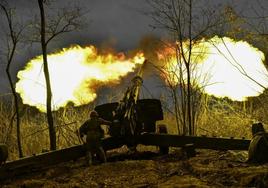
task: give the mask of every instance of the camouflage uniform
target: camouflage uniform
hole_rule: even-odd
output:
[[[248,151],[248,162],[255,163],[267,163],[268,161],[268,134],[265,130],[262,123],[256,123],[252,125],[252,133],[253,137],[250,143]]]
[[[102,162],[106,162],[106,156],[101,144],[101,138],[105,137],[104,136],[104,132],[102,128],[101,127],[102,124],[106,125],[110,125],[111,124],[110,122],[98,117],[98,115],[96,111],[92,111],[90,115],[91,118],[84,123],[79,129],[80,135],[82,138],[85,134],[86,135],[86,139],[85,148],[87,152],[86,153],[86,158],[88,165],[91,165],[92,163],[92,158],[94,154],[99,154],[97,155],[101,158]]]

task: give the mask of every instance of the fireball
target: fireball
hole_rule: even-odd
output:
[[[65,48],[58,52],[48,55],[48,64],[50,76],[52,92],[52,109],[56,110],[67,105],[70,102],[77,106],[90,103],[96,99],[97,95],[96,91],[100,86],[110,84],[115,84],[119,83],[120,79],[125,76],[130,72],[133,72],[137,66],[143,63],[144,59],[142,52],[131,58],[127,58],[123,53],[115,54],[110,53],[108,54],[99,54],[95,46],[81,47],[77,45],[69,48]],[[19,71],[17,76],[19,80],[16,84],[16,90],[20,95],[24,104],[26,104],[37,107],[41,112],[46,112],[46,88],[45,79],[43,71],[43,61],[42,56],[38,56],[28,62],[24,70]]]
[[[191,63],[191,68],[192,86],[196,81],[199,86],[203,88],[206,93],[219,97],[227,97],[233,100],[242,101],[246,100],[250,96],[257,96],[264,91],[264,89],[268,87],[268,73],[266,68],[264,65],[265,56],[262,52],[245,41],[236,41],[227,37],[220,38],[216,36],[209,39],[203,39],[194,43],[192,48]],[[165,70],[164,76],[169,83],[177,85],[182,81],[186,82],[187,75],[186,72],[186,68],[180,53],[176,54],[176,50],[174,50],[174,45],[170,45],[169,50],[164,49],[158,53],[158,58],[163,61],[165,59]],[[188,57],[187,40],[183,45],[185,51],[186,57]]]

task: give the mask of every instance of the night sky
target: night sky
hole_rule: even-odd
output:
[[[59,0],[52,4],[55,8],[65,7],[71,4],[78,4],[89,12],[83,16],[84,23],[87,23],[81,31],[77,31],[65,34],[53,41],[48,47],[50,52],[61,48],[70,46],[72,44],[81,44],[79,45],[93,44],[97,46],[107,45],[111,45],[118,51],[127,51],[136,48],[143,37],[147,35],[153,35],[161,37],[166,35],[165,31],[150,27],[153,23],[152,19],[141,12],[149,12],[151,9],[145,0],[79,0],[75,1],[67,0]],[[15,7],[20,20],[29,20],[39,16],[39,12],[37,0],[7,0],[11,7]],[[17,53],[12,66],[12,70],[15,79],[16,73],[23,67],[28,60],[41,53],[41,48],[40,44],[35,44],[35,45],[23,47],[23,49],[17,49]],[[232,1],[230,0],[211,0],[209,1],[203,0],[204,6],[208,6],[207,2],[216,8],[221,7],[229,3],[235,6],[238,11],[243,11],[250,15],[255,13],[251,10],[255,3],[251,0]],[[1,94],[9,92],[9,88],[5,73],[5,65],[1,61],[0,84],[0,90]],[[3,49],[4,40],[3,35],[5,31],[3,16],[1,15],[0,23],[1,49]]]

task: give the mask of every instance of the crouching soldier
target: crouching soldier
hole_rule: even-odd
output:
[[[0,166],[5,163],[8,157],[8,148],[6,144],[2,143],[0,143]]]
[[[83,123],[79,130],[80,136],[82,140],[85,135],[86,135],[86,141],[85,145],[86,153],[86,162],[88,166],[92,165],[93,156],[96,154],[101,158],[102,162],[106,163],[106,157],[105,153],[101,144],[101,140],[104,136],[104,132],[102,128],[101,129],[101,125],[111,125],[111,122],[100,118],[97,112],[93,110],[93,111],[90,112],[90,119]]]
[[[262,123],[256,123],[252,125],[252,135],[253,137],[250,143],[250,145],[248,151],[248,162],[255,163],[268,163],[268,135],[264,128]]]

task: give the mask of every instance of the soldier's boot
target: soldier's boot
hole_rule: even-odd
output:
[[[99,149],[99,155],[103,163],[106,163],[107,161],[106,155],[104,150],[101,146]]]
[[[91,152],[87,152],[86,155],[86,164],[87,166],[91,166],[93,163],[93,162],[92,159],[93,161],[92,157],[92,153]]]

